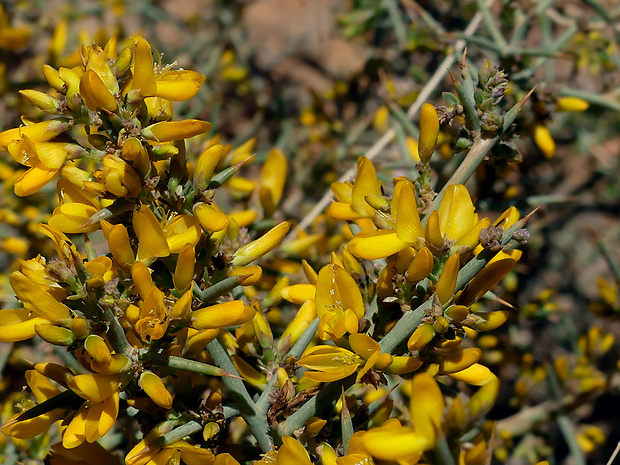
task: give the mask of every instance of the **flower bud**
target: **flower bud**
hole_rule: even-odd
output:
[[[420,110],[420,131],[418,143],[418,153],[421,161],[425,164],[429,162],[436,145],[439,132],[439,121],[437,112],[433,104],[425,103]]]
[[[194,215],[198,220],[203,228],[208,232],[215,232],[223,230],[229,225],[229,216],[218,210],[211,205],[201,202],[194,205],[193,210]]]
[[[57,110],[60,103],[59,100],[44,93],[39,91],[27,89],[28,90],[21,90],[19,91],[22,96],[31,103],[43,111],[47,113],[58,114]]]
[[[38,324],[34,326],[34,328],[37,334],[45,341],[51,344],[61,346],[70,346],[76,341],[76,337],[72,331],[63,327],[46,324]]]
[[[270,252],[273,249],[284,239],[290,228],[290,222],[286,221],[274,227],[258,239],[242,247],[235,252],[232,264],[235,265],[246,265]]]
[[[162,380],[155,374],[151,372],[145,371],[140,376],[139,384],[141,388],[149,397],[152,401],[160,407],[166,409],[170,409],[172,406],[172,396],[166,388]]]
[[[539,148],[543,153],[545,157],[549,159],[554,157],[555,153],[555,143],[548,128],[544,125],[539,123],[534,126],[534,141]]]
[[[210,130],[212,126],[209,122],[193,119],[179,121],[164,121],[153,124],[143,129],[142,134],[146,139],[158,142],[164,142],[190,138],[205,133]]]
[[[585,100],[575,97],[562,97],[557,102],[557,111],[574,112],[586,111],[589,107],[589,103]]]

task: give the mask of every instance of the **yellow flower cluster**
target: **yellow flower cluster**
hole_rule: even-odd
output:
[[[450,182],[435,200],[428,180],[440,126],[436,108],[426,103],[421,112],[417,178],[395,177],[392,190],[381,187],[371,160],[360,157],[355,181],[332,184],[336,200],[327,211],[330,222],[346,221],[327,262],[317,272],[309,263],[265,258],[287,237],[291,223],[277,220],[287,175],[287,155],[275,148],[267,154],[258,182],[238,174],[252,159],[253,140],[234,149],[215,136],[205,139],[211,123],[194,119],[175,121],[172,102],[192,99],[206,79],[200,73],[163,66],[143,37],[132,37],[121,50],[117,41],[80,48],[81,65],[71,68],[43,66],[43,74],[52,91],[23,90],[21,95],[52,118],[0,132],[0,146],[27,169],[13,182],[18,196],[34,195],[59,174],[56,189],[59,205],[39,231],[52,241],[58,259],[40,256],[19,262],[8,281],[22,308],[0,309],[0,341],[20,342],[37,336],[64,351],[75,362],[71,367],[41,362],[27,372],[27,382],[38,403],[11,416],[1,432],[18,439],[32,438],[60,422],[61,440],[51,448],[53,456],[85,461],[98,454],[110,458],[97,442],[111,431],[125,430],[131,436],[118,440],[127,465],[202,464],[313,464],[318,456],[324,465],[427,463],[432,451],[445,450],[447,439],[458,439],[489,410],[498,393],[499,379],[480,362],[481,350],[473,343],[479,332],[497,328],[509,318],[507,310],[488,311],[478,303],[517,263],[521,254],[508,243],[527,239],[518,211],[513,206],[494,220],[479,217],[466,186]],[[488,442],[482,433],[454,450],[460,465],[478,465],[485,456]],[[281,250],[293,256],[327,240],[319,232],[285,244]],[[440,386],[461,383],[477,386],[469,398],[445,396]],[[326,426],[340,391],[339,413],[342,433],[335,436]],[[186,140],[202,135],[200,154],[190,154]],[[303,270],[308,283],[291,282],[288,269]],[[229,450],[221,445],[242,441],[252,452]],[[285,301],[301,307],[288,314],[278,307]],[[350,410],[364,404],[367,412],[353,419]]]

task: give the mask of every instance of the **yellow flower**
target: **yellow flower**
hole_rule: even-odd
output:
[[[100,108],[109,112],[115,112],[118,108],[118,103],[115,97],[108,89],[102,80],[96,72],[92,70],[87,70],[80,78],[80,83],[79,87],[81,96],[87,108],[92,111],[96,110]],[[113,83],[116,83],[115,78]]]
[[[203,202],[199,202],[193,206],[193,211],[194,215],[197,219],[204,230],[208,232],[214,232],[221,231],[228,227],[230,220],[228,215],[218,210],[213,206]]]
[[[232,262],[233,265],[246,265],[263,256],[275,248],[284,238],[287,235],[290,228],[290,222],[286,221],[274,227],[262,236],[254,241],[238,249],[234,254]]]
[[[362,434],[361,439],[363,446],[373,457],[385,460],[410,460],[415,463],[424,451],[431,449],[435,444],[437,432],[441,430],[441,420],[444,407],[443,397],[437,383],[432,376],[426,373],[421,373],[414,376],[411,382],[410,412],[413,423],[412,427],[401,426],[397,421],[388,420],[382,427],[373,428]]]
[[[207,329],[214,329],[239,325],[251,320],[254,316],[255,310],[240,300],[234,300],[199,309],[190,313],[193,327],[200,330]]]
[[[161,339],[164,335],[168,327],[170,320],[169,312],[164,303],[164,295],[159,289],[154,286],[149,291],[147,296],[140,307],[140,314],[139,319],[135,325],[135,329],[144,342],[148,341]]]
[[[96,441],[110,430],[116,420],[119,409],[119,392],[122,386],[120,375],[86,374],[73,377],[68,382],[68,387],[81,397],[87,400],[76,412],[63,434],[62,444],[65,448],[70,449],[78,446],[86,441],[91,443]]]
[[[159,222],[150,208],[143,204],[140,209],[135,210],[133,216],[133,226],[139,243],[136,260],[149,262],[158,257],[165,257],[170,255],[170,249],[163,230]]]
[[[152,54],[150,46],[146,40],[142,38],[137,38],[134,53],[134,60],[132,89],[139,92],[140,97],[146,97],[155,96],[164,99],[174,101],[183,101],[188,100],[194,97],[205,80],[205,76],[194,71],[184,70],[172,70],[165,68],[157,73],[155,72]]]
[[[23,303],[25,309],[29,311],[54,323],[60,320],[69,319],[72,311],[64,304],[58,301],[20,271],[14,271],[8,278],[17,298]]]
[[[352,351],[336,346],[321,345],[307,349],[296,364],[314,371],[306,371],[303,376],[308,379],[318,382],[329,382],[345,378],[355,372],[364,360]]]
[[[91,217],[99,211],[102,206],[96,195],[83,188],[80,188],[74,184],[63,178],[59,180],[57,187],[57,191],[61,206],[54,209],[52,216],[48,222],[48,225],[65,233],[82,233],[93,232],[99,228],[97,223],[85,226]]]
[[[114,155],[107,154],[103,159],[103,164],[102,177],[108,191],[119,197],[137,197],[143,187],[139,176],[131,166],[121,158]]]
[[[372,195],[381,196],[381,190],[376,176],[376,172],[370,160],[365,157],[358,158],[358,170],[353,186],[346,183],[336,183],[332,184],[332,189],[338,201],[331,204],[326,213],[333,218],[343,220],[357,220],[363,218],[374,218],[374,208],[366,202],[366,197]]]
[[[339,339],[347,332],[354,334],[358,332],[359,319],[363,318],[365,311],[365,307],[359,287],[353,278],[340,265],[330,264],[325,266],[319,271],[316,286],[316,302],[317,314],[320,319],[318,334],[320,338],[324,340],[330,338]]]
[[[2,426],[1,431],[3,434],[20,439],[28,439],[44,432],[55,422],[65,417],[65,409],[58,408],[33,418],[22,420],[19,419],[23,412],[20,412],[14,415]],[[34,370],[28,370],[25,374],[26,381],[29,387],[37,399],[37,401],[41,403],[59,394],[60,390],[53,385],[47,377]]]
[[[575,97],[562,97],[556,102],[558,111],[573,112],[584,111],[589,108],[589,103],[585,100]]]
[[[175,288],[178,292],[182,293],[189,289],[192,283],[194,275],[194,269],[196,262],[195,250],[193,245],[187,242],[182,248],[179,253],[173,277],[173,280]]]
[[[355,255],[364,259],[374,260],[390,256],[408,247],[420,248],[426,243],[427,247],[442,250],[447,244],[452,250],[461,252],[472,250],[478,243],[478,237],[481,229],[489,225],[491,221],[486,218],[479,221],[467,189],[462,185],[450,185],[446,190],[438,211],[434,211],[430,214],[425,228],[423,228],[417,211],[415,198],[412,185],[406,180],[397,183],[392,201],[392,220],[395,224],[394,228],[359,232],[349,243],[348,248]]]

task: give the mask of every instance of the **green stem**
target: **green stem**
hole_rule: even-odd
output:
[[[616,281],[616,282],[620,283],[620,269],[616,260],[614,256],[605,242],[601,238],[597,238],[597,245],[599,249],[603,255]]]
[[[440,465],[456,465],[455,461],[445,436],[441,433],[440,433],[434,448],[429,454],[432,458],[431,462]]]
[[[348,454],[349,446],[349,442],[354,432],[354,429],[352,419],[350,412],[346,403],[346,398],[345,393],[343,387],[341,398],[342,405],[341,418],[341,428],[343,448],[346,456]]]
[[[586,465],[586,461],[582,451],[576,440],[577,434],[573,422],[563,408],[560,408],[557,418],[557,423],[570,451],[575,464],[578,465]],[[562,390],[555,372],[551,364],[549,364],[547,368],[547,378],[552,397],[557,401],[560,401]]]
[[[108,338],[116,353],[127,355],[132,361],[134,358],[135,350],[128,341],[124,330],[112,311],[108,306],[103,312],[103,318],[108,322]]]
[[[157,354],[147,352],[142,355],[143,360],[147,360],[156,364],[165,366],[176,369],[180,369],[211,376],[234,376],[222,369],[215,366],[192,360],[190,360],[180,357]]]
[[[291,357],[299,358],[314,337],[318,327],[318,319],[315,319],[307,328],[289,351],[284,358],[285,360]],[[266,415],[271,404],[270,401],[270,396],[274,389],[277,378],[275,372],[268,382],[267,385],[261,394],[255,405],[258,413],[264,416]]]
[[[338,398],[344,387],[345,391],[355,383],[355,373],[346,378],[328,383],[319,391],[317,395],[313,397],[309,400],[283,423],[280,426],[278,432],[280,437],[293,435],[296,430],[304,426],[307,420],[313,416],[320,416],[322,411],[331,406]]]
[[[267,452],[271,450],[273,445],[271,437],[269,435],[269,426],[264,415],[261,415],[249,394],[242,380],[238,378],[224,377],[222,381],[230,393],[231,397],[239,404],[242,415],[263,451]],[[235,376],[240,376],[227,352],[222,345],[219,340],[215,339],[206,346],[216,365]]]
[[[494,42],[501,48],[502,52],[506,51],[507,45],[506,40],[499,29],[495,23],[490,11],[484,0],[475,0],[478,7],[478,11],[480,11],[483,17],[484,22],[488,31],[492,37]]]
[[[212,285],[204,290],[200,290],[196,284],[193,290],[195,296],[201,300],[202,304],[209,304],[221,296],[229,292],[239,285],[245,278],[244,276],[231,276],[220,281]]]
[[[414,310],[409,312],[406,312],[388,333],[379,343],[382,353],[392,353],[398,345],[411,335],[421,322],[422,318],[426,315],[427,310],[431,309],[432,299],[429,299]]]
[[[203,429],[203,426],[199,423],[195,421],[191,421],[172,430],[155,440],[152,445],[154,447],[164,447],[172,444]]]

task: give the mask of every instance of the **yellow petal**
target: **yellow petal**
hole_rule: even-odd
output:
[[[136,43],[134,54],[134,67],[133,74],[132,89],[139,90],[142,97],[145,97],[154,95],[157,89],[157,83],[156,85],[152,56],[150,46],[146,40],[140,38]]]
[[[199,155],[194,173],[193,181],[195,185],[201,188],[206,188],[210,180],[217,165],[221,159],[224,153],[224,147],[220,144],[215,144],[210,146]]]
[[[163,142],[179,140],[189,138],[208,132],[212,126],[209,122],[193,119],[178,121],[164,121],[153,124],[143,129],[142,134],[146,139],[158,142]]]
[[[441,430],[441,420],[444,408],[445,407],[442,393],[435,379],[429,373],[421,373],[414,376],[411,383],[411,387],[410,410],[416,433],[422,436],[431,443],[435,441],[437,431]]]
[[[448,374],[460,371],[470,367],[480,359],[481,354],[481,350],[477,348],[468,348],[461,350],[457,350],[451,353],[441,355],[438,362],[441,373],[446,373]]]
[[[380,197],[381,193],[375,170],[370,160],[365,157],[358,158],[358,169],[352,192],[352,206],[355,211],[367,217],[374,217],[374,209],[366,202],[365,197],[369,195],[376,195]]]
[[[480,364],[476,363],[463,370],[451,373],[450,372],[450,377],[457,380],[465,382],[465,383],[480,386],[487,383],[494,376],[492,372],[486,367]]]
[[[213,305],[191,312],[192,326],[197,329],[215,329],[230,326],[236,326],[251,320],[255,312],[253,308],[246,305],[241,300],[236,300]]]
[[[136,259],[148,261],[156,257],[165,257],[169,255],[170,251],[163,229],[155,216],[148,206],[142,205],[140,209],[134,211],[133,218],[133,226],[139,242],[138,250]]]
[[[264,196],[269,199],[262,202],[264,207],[270,206],[269,210],[272,211],[279,202],[282,196],[286,179],[288,163],[285,154],[279,149],[271,149],[261,171],[261,193],[266,190]],[[261,195],[261,200],[263,199],[263,195]]]
[[[412,456],[418,456],[424,451],[429,449],[434,445],[428,439],[419,435],[410,428],[391,429],[385,430],[380,428],[368,430],[362,437],[362,442],[365,448],[373,457],[385,460],[395,460],[406,459]]]
[[[207,77],[194,71],[186,70],[168,70],[156,77],[156,90],[155,95],[161,98],[172,101],[185,101],[194,97],[198,92]]]
[[[292,437],[283,435],[282,440],[284,444],[278,451],[278,463],[281,462],[284,464],[307,465],[313,465],[307,451],[301,443]]]
[[[99,227],[97,223],[83,228],[84,224],[99,210],[91,205],[87,205],[80,203],[66,203],[54,209],[53,216],[49,219],[48,224],[53,227],[65,233],[86,233],[96,231]]]
[[[416,350],[420,350],[426,346],[434,337],[436,333],[433,325],[429,323],[424,323],[416,328],[416,329],[412,334],[407,343],[408,349],[412,351]]]
[[[99,436],[102,437],[111,429],[115,422],[118,415],[119,409],[119,395],[117,392],[102,403],[101,414],[97,425]]]
[[[399,356],[393,356],[392,360],[390,365],[386,371],[393,374],[404,374],[413,372],[419,369],[423,365],[423,361],[417,357]]]
[[[286,221],[276,226],[259,238],[242,247],[235,252],[232,264],[235,265],[246,265],[266,254],[277,246],[284,238],[287,235],[290,228],[290,222]]]
[[[370,260],[375,260],[388,257],[406,248],[408,244],[400,239],[395,230],[374,230],[372,231],[363,231],[354,236],[348,244],[349,251],[359,258]]]
[[[351,204],[340,202],[332,202],[329,206],[326,213],[333,219],[346,221],[347,220],[354,220],[358,219],[365,218],[365,215],[356,211]]]
[[[336,308],[340,310],[344,313],[348,309],[352,310],[358,319],[363,317],[365,310],[363,299],[359,287],[355,281],[341,266],[330,264],[323,267],[318,274],[316,289],[316,295],[317,313],[319,316],[331,312]]]
[[[424,247],[419,250],[407,268],[405,276],[407,281],[411,283],[417,282],[429,276],[433,269],[434,265],[434,259],[432,254],[427,247]]]
[[[24,309],[2,309],[0,312],[0,341],[9,342],[16,342],[30,339],[36,335],[35,326],[45,324],[51,324],[50,321],[42,317],[32,317],[30,310]]]
[[[448,185],[438,212],[439,218],[439,225],[441,232],[453,241],[457,241],[469,231],[474,224],[474,215],[475,209],[468,191],[466,187],[462,184],[456,185]]]
[[[19,300],[26,304],[30,304],[39,315],[53,322],[64,319],[70,318],[70,309],[65,305],[55,299],[19,271],[14,271],[9,277],[10,284]]]
[[[134,251],[131,247],[128,232],[125,226],[121,224],[112,226],[109,232],[107,239],[111,253],[118,264],[122,267],[130,265],[135,261]]]
[[[536,144],[543,153],[545,157],[549,159],[554,157],[555,153],[555,143],[553,138],[548,128],[543,124],[538,123],[534,127],[534,132],[533,137]]]
[[[437,283],[436,292],[442,305],[444,305],[451,299],[454,294],[460,265],[460,257],[458,253],[452,254],[445,264],[440,277]]]
[[[172,405],[172,396],[166,388],[162,380],[156,374],[146,371],[141,374],[139,383],[141,388],[159,407],[166,409],[170,409]]]
[[[176,291],[183,292],[189,288],[193,280],[194,273],[194,269],[196,261],[194,247],[187,242],[181,250],[177,259],[173,280]]]
[[[180,253],[181,249],[188,243],[192,246],[196,246],[201,237],[202,233],[201,227],[194,217],[189,215],[177,215],[171,220],[167,222],[164,231],[167,241],[169,247],[170,253]]]
[[[31,195],[37,192],[42,188],[54,177],[58,170],[56,169],[48,169],[44,167],[32,167],[21,175],[15,182],[14,187],[14,191],[16,195],[22,197]]]
[[[100,108],[114,113],[118,108],[118,103],[115,98],[106,87],[104,83],[95,71],[91,70],[87,70],[80,78],[80,94],[85,104],[89,110],[93,111]]]
[[[296,284],[296,285],[285,287],[287,288],[282,289],[281,294],[284,299],[288,301],[296,304],[301,305],[307,301],[315,299],[316,290],[316,286],[311,284]]]
[[[112,355],[106,343],[102,337],[94,334],[90,334],[84,342],[84,348],[93,359],[97,363],[106,365],[110,363],[112,359]]]
[[[488,291],[494,287],[512,270],[516,263],[516,260],[504,254],[506,258],[495,261],[489,263],[479,272],[475,276],[468,284],[458,299],[459,304],[469,306],[478,300]]]
[[[230,221],[228,215],[218,210],[211,205],[199,201],[193,208],[194,215],[198,220],[204,229],[209,232],[215,232],[220,231],[228,227]]]
[[[101,402],[120,390],[120,375],[86,374],[73,377],[68,382],[68,387],[81,397],[94,402]]]
[[[65,448],[70,449],[77,447],[86,440],[85,433],[85,429],[88,410],[88,404],[84,403],[78,410],[69,424],[63,435],[62,443]]]
[[[424,238],[424,231],[421,224],[412,185],[408,182],[403,182],[398,201],[398,215],[396,219],[396,229],[399,239],[410,244],[417,244],[420,240]]]

